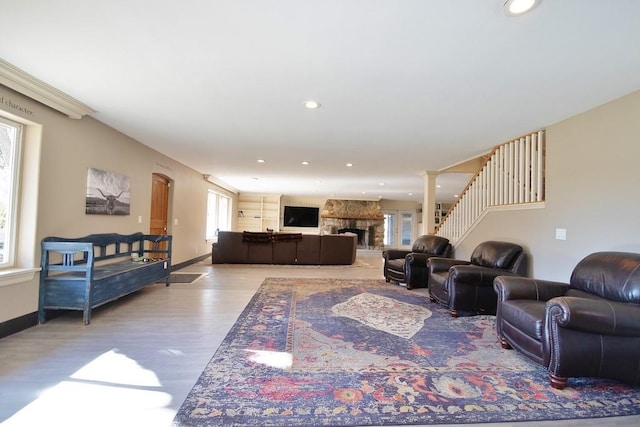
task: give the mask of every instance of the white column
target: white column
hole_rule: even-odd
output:
[[[435,171],[425,171],[424,178],[424,191],[422,215],[423,228],[425,234],[434,234],[435,230],[435,216],[436,194],[436,178],[439,172]]]

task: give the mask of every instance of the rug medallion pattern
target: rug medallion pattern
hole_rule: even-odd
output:
[[[503,350],[497,341],[494,316],[450,318],[447,310],[430,302],[425,293],[412,291],[377,280],[303,279],[268,278],[261,286],[211,360],[175,417],[174,426],[337,426],[464,423],[546,420],[640,414],[640,389],[613,381],[598,379],[570,379],[567,389],[557,391],[548,385],[546,370],[513,351]]]

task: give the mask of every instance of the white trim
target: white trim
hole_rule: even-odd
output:
[[[0,83],[18,92],[67,115],[73,119],[79,119],[88,114],[97,113],[94,109],[36,78],[1,59],[0,60]]]
[[[0,287],[11,285],[19,283],[26,282],[33,280],[35,273],[40,271],[40,268],[30,268],[24,269],[18,268],[16,269],[10,269],[0,270]]]
[[[540,202],[536,202],[519,204],[511,205],[503,205],[493,206],[487,207],[471,225],[452,245],[454,249],[475,229],[486,215],[491,212],[502,211],[522,210],[535,209],[544,209],[546,206],[544,201]]]
[[[211,184],[213,184],[236,195],[239,194],[239,190],[209,174],[203,174],[203,176],[204,180]]]

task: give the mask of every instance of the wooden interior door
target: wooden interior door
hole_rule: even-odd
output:
[[[161,235],[167,235],[168,219],[169,195],[170,182],[168,178],[162,175],[153,173],[152,178],[151,214],[150,221],[150,234]],[[151,254],[154,259],[156,254]],[[164,246],[160,249],[166,249]],[[163,245],[167,245],[164,241]]]

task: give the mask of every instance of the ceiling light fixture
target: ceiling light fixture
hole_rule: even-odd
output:
[[[346,165],[347,167],[351,167],[354,165],[351,163],[347,163]]]
[[[308,100],[304,102],[304,104],[305,108],[310,109],[316,109],[320,108],[321,104],[319,102],[311,100]]]
[[[307,161],[302,161],[302,165],[309,165],[309,162]]]
[[[523,14],[532,10],[539,4],[541,0],[506,0],[504,4],[504,12],[509,16],[517,16]]]
[[[260,163],[265,163],[265,160],[261,159],[258,159],[257,162]]]

